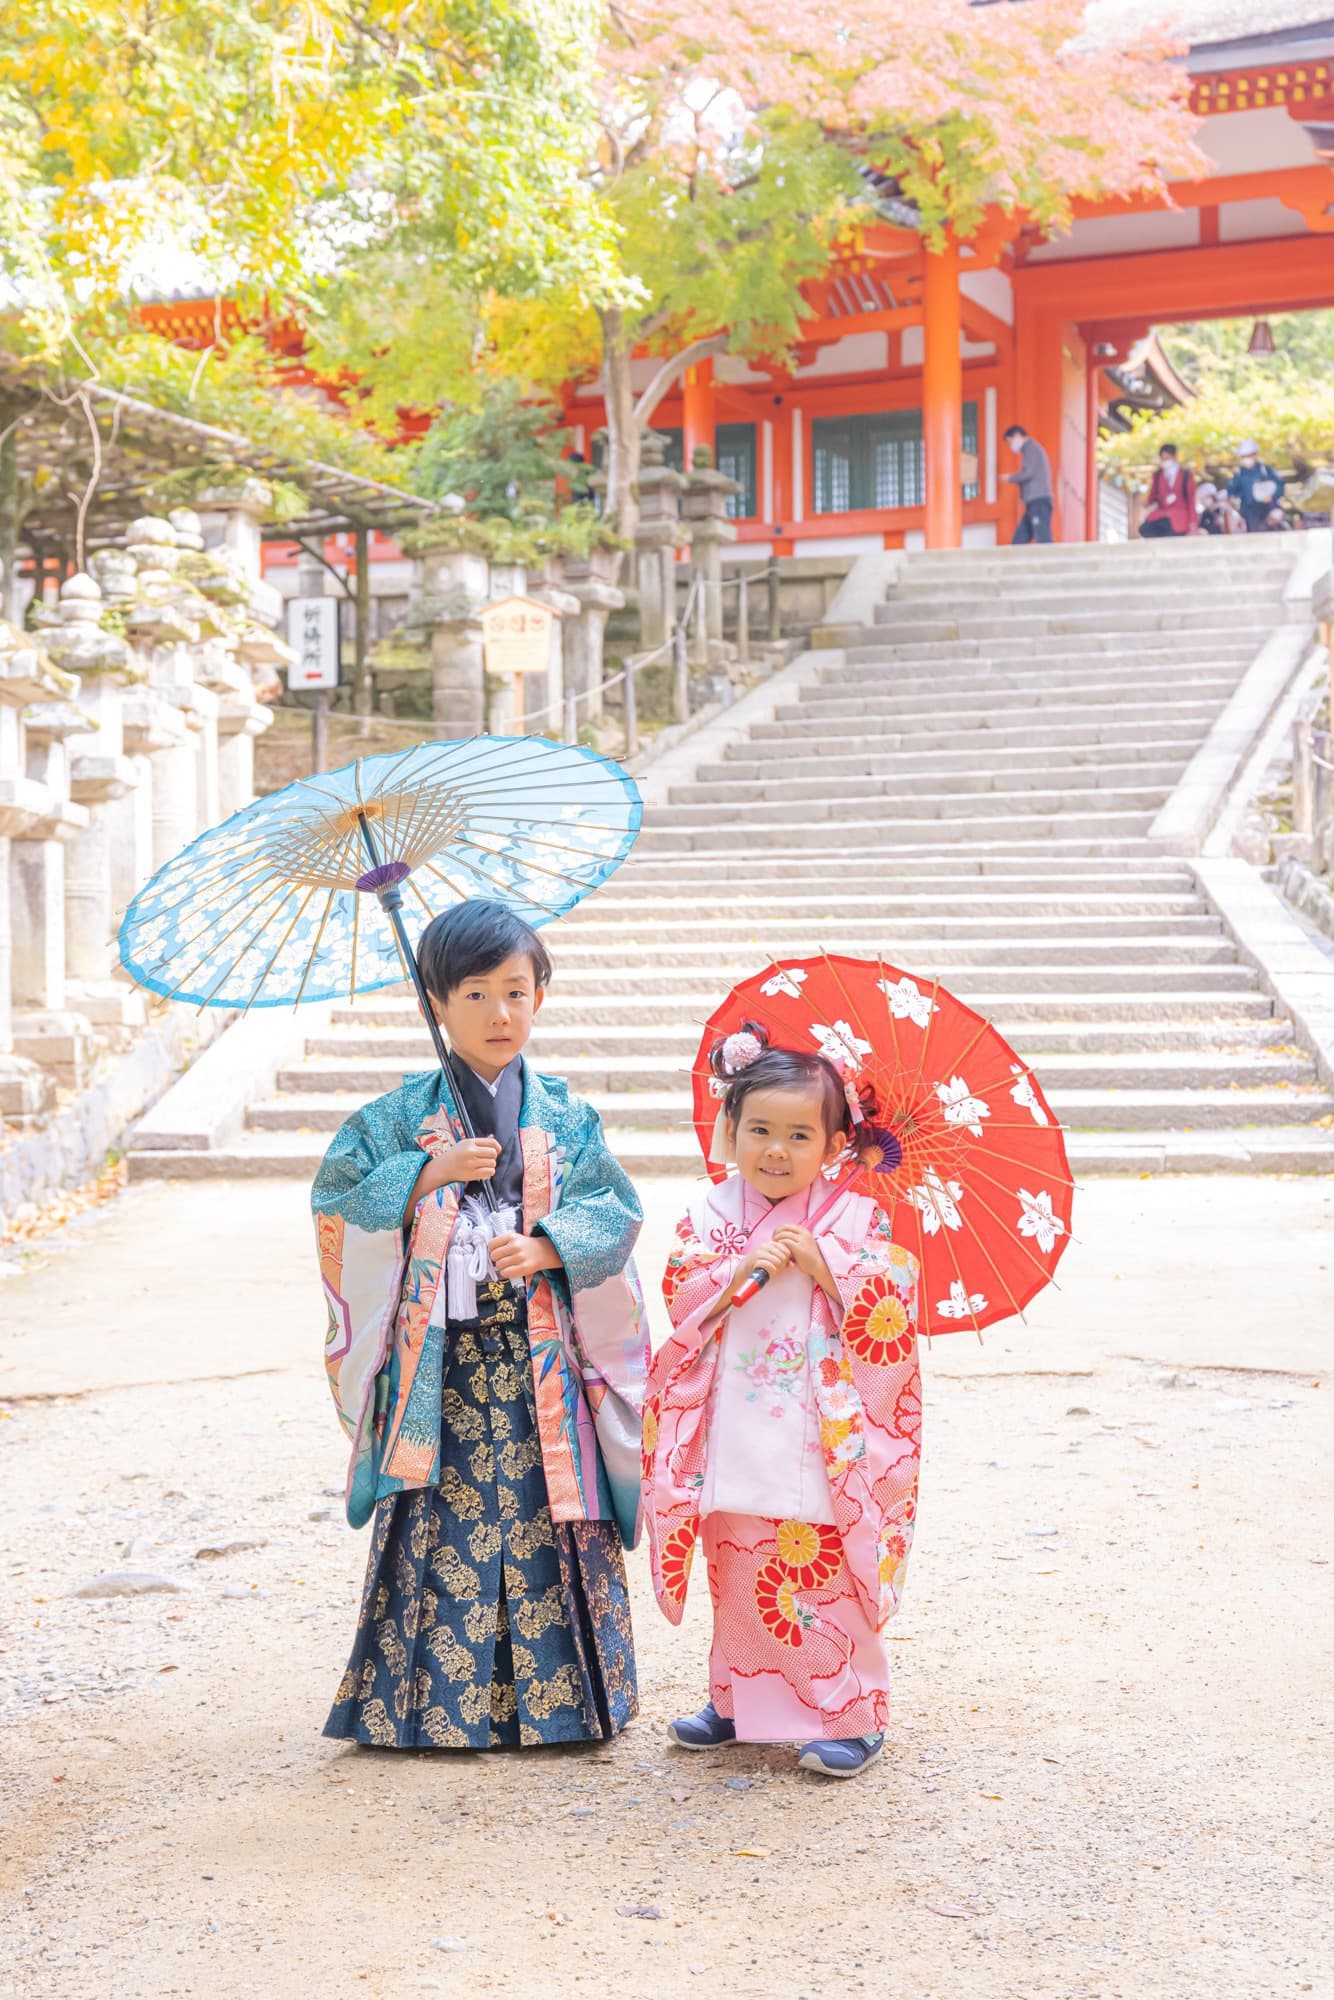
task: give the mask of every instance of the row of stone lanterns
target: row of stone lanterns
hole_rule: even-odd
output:
[[[582,559],[567,554],[549,560],[539,575],[519,564],[496,562],[469,548],[425,548],[415,561],[412,608],[395,636],[397,649],[415,649],[422,670],[430,670],[432,719],[441,736],[536,726],[554,734],[573,733],[602,715],[603,653],[607,620],[627,600],[613,580],[618,558],[612,549],[595,549]],[[639,523],[629,565],[639,613],[639,640],[646,652],[667,646],[676,627],[681,555],[686,548],[703,587],[702,631],[709,654],[723,647],[722,551],[738,533],[726,509],[739,484],[716,471],[706,451],[687,476],[665,465],[666,437],[652,431],[645,437],[641,467]],[[487,604],[511,595],[533,597],[554,612],[552,648],[545,672],[525,675],[524,698],[520,704],[511,683],[487,680],[481,618]]]
[[[197,834],[252,799],[254,738],[270,724],[277,668],[291,656],[273,631],[282,601],[258,576],[258,520],[268,494],[250,481],[251,490],[204,496],[205,516],[186,509],[133,522],[121,547],[103,549],[61,587],[58,604],[36,606],[31,633],[0,623],[0,1118],[22,1124],[39,1120],[53,1109],[58,1087],[79,1088],[99,1052],[121,1046],[145,1018],[143,994],[117,973],[115,932],[130,900],[149,875]],[[205,550],[205,523],[222,539],[218,553]]]

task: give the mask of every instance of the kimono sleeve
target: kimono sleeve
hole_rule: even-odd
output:
[[[599,1114],[590,1106],[583,1105],[584,1119],[562,1170],[559,1200],[553,1211],[533,1225],[535,1231],[546,1235],[559,1252],[570,1294],[591,1290],[623,1271],[629,1261],[642,1224],[642,1208],[631,1181],[607,1147]]]
[[[404,1213],[412,1188],[428,1156],[415,1142],[415,1136],[384,1112],[382,1103],[366,1107],[346,1120],[335,1136],[314,1179],[311,1196],[312,1210],[318,1215],[335,1216],[367,1234],[402,1229]]]
[[[688,1211],[677,1225],[677,1245],[669,1255],[662,1282],[664,1299],[674,1328],[680,1330],[698,1314],[708,1318],[708,1310],[726,1290],[736,1272],[740,1258],[709,1248],[699,1236],[692,1213]]]
[[[849,1241],[834,1228],[819,1233],[819,1243],[840,1296],[844,1343],[863,1360],[894,1362],[910,1349],[916,1333],[918,1260],[902,1246],[894,1242],[889,1218],[875,1205],[861,1241]]]

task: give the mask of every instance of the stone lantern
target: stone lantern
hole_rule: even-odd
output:
[[[706,636],[712,647],[724,640],[721,549],[737,540],[737,526],[727,513],[728,500],[742,490],[739,483],[715,470],[712,454],[706,445],[696,448],[685,491],[684,516],[690,539],[693,565],[703,581]]]
[[[660,433],[647,431],[642,444],[639,478],[639,518],[635,534],[636,583],[639,601],[641,644],[649,650],[668,642],[675,627],[676,557],[681,541],[680,519],[681,496],[686,487],[685,478],[664,463],[668,440]]]

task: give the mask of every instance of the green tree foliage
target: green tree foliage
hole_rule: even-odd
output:
[[[226,293],[255,324],[291,313],[323,343],[314,359],[355,365],[360,379],[349,405],[363,424],[395,431],[399,400],[427,401],[468,375],[476,296],[493,287],[614,283],[597,208],[581,177],[593,130],[589,75],[598,11],[588,0],[155,0],[30,0],[6,10],[0,42],[0,302],[9,306],[6,346],[162,400],[199,417],[385,475],[375,442],[315,408],[309,391],[287,395],[261,342],[243,340],[205,362],[155,350],[134,323],[133,300],[178,290]]]
[[[552,512],[565,434],[559,428],[559,411],[524,396],[518,383],[501,381],[478,404],[453,404],[439,414],[417,452],[414,482],[418,491],[436,499],[451,493],[461,496],[476,515],[515,521],[535,515],[545,517]]]
[[[1162,443],[1175,442],[1184,460],[1217,477],[1235,469],[1238,442],[1253,438],[1265,460],[1304,478],[1314,467],[1334,465],[1334,312],[1275,315],[1270,321],[1276,346],[1273,356],[1251,356],[1247,351],[1254,321],[1213,321],[1160,328],[1159,342],[1195,395],[1183,408],[1141,417],[1129,433],[1104,439],[1099,449],[1103,468],[1140,488],[1146,485]]]
[[[1268,322],[1274,338],[1275,353],[1266,357],[1253,356],[1247,351],[1255,322],[1251,318],[1170,325],[1158,329],[1159,344],[1185,381],[1196,390],[1224,389],[1245,394],[1265,379],[1293,386],[1334,379],[1334,310],[1270,315]]]

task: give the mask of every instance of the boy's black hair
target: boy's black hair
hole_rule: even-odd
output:
[[[417,949],[418,966],[426,989],[437,1001],[445,1002],[466,979],[491,972],[511,957],[522,953],[530,959],[536,988],[546,988],[554,972],[550,958],[536,931],[512,910],[496,900],[469,899],[433,918],[422,933]]]
[[[1023,425],[1014,422],[1004,431],[1003,436],[1006,441],[1016,436],[1021,436],[1026,438],[1029,434]]]
[[[1159,456],[1170,455],[1173,459],[1178,458],[1178,447],[1173,443],[1165,443],[1160,446]]]
[[[754,1022],[743,1022],[741,1032],[752,1036],[762,1044],[762,1053],[741,1070],[731,1071],[725,1058],[725,1040],[720,1040],[710,1052],[709,1063],[714,1075],[728,1083],[722,1103],[728,1127],[736,1130],[747,1095],[759,1089],[809,1089],[816,1086],[820,1091],[823,1128],[827,1140],[851,1131],[852,1119],[843,1082],[833,1064],[818,1054],[770,1046],[765,1030]]]

